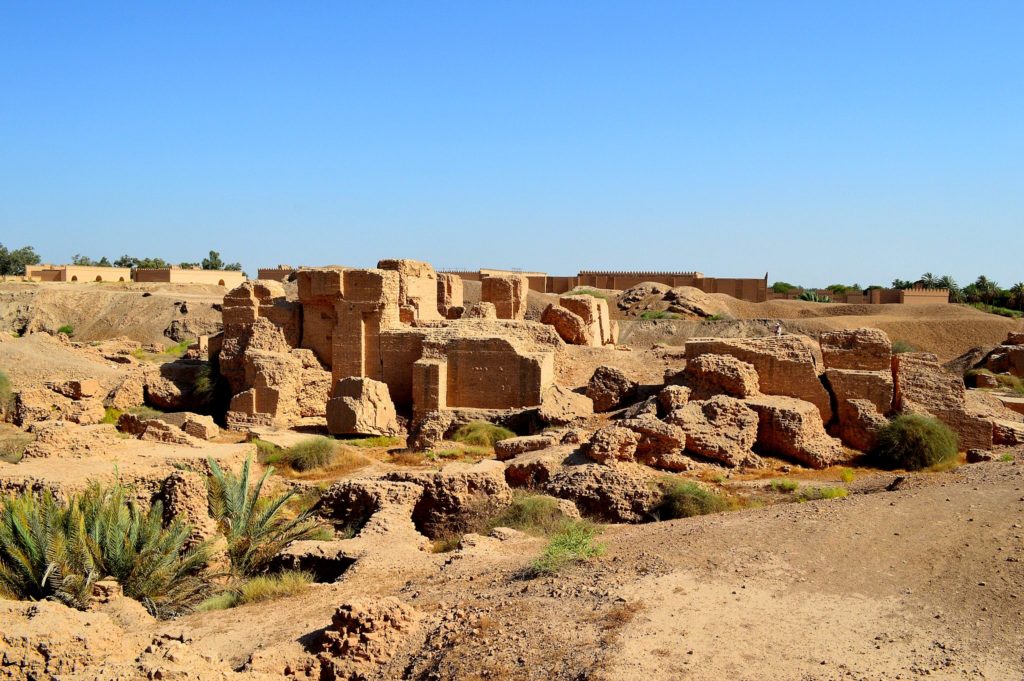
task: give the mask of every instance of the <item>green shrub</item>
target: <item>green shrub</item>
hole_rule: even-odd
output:
[[[454,441],[469,445],[484,447],[493,447],[497,442],[517,436],[514,432],[506,428],[484,421],[473,421],[458,428],[452,438]]]
[[[683,481],[671,480],[661,484],[662,498],[654,513],[659,520],[668,520],[696,516],[728,510],[730,506],[728,499],[719,493],[705,488],[699,484],[692,481]]]
[[[809,487],[803,489],[798,496],[798,500],[802,502],[815,500],[844,498],[848,495],[848,491],[843,487]]]
[[[113,407],[109,406],[105,407],[104,416],[99,423],[106,424],[116,424],[118,420],[123,413],[121,410]]]
[[[681,315],[672,312],[661,310],[647,310],[640,314],[639,318],[643,320],[679,319],[681,318]]]
[[[999,457],[999,462],[1011,462],[1015,461],[1015,456],[1011,453],[1005,453]]]
[[[899,354],[911,352],[916,352],[916,350],[909,342],[899,339],[892,342],[892,354]]]
[[[93,584],[106,576],[120,582],[126,596],[139,600],[154,616],[167,617],[186,612],[209,593],[208,583],[202,576],[209,558],[205,545],[186,550],[191,527],[177,522],[163,527],[161,505],[156,503],[145,514],[127,495],[125,488],[119,485],[105,487],[93,482],[84,492],[71,498],[68,504],[57,502],[48,491],[38,497],[28,494],[0,497],[0,595],[23,600],[55,600],[75,608],[85,608],[90,600]]]
[[[935,419],[919,415],[902,415],[893,419],[880,430],[876,446],[870,456],[880,467],[897,469],[916,470],[932,466],[955,459],[958,451],[958,440],[956,434],[946,425]]]
[[[285,450],[283,460],[288,466],[297,471],[303,472],[327,467],[333,462],[337,447],[336,443],[333,439],[322,436],[315,436],[297,443]]]
[[[796,481],[787,479],[780,479],[770,481],[770,486],[774,491],[784,493],[790,493],[794,492],[798,489],[799,485]]]
[[[487,531],[499,527],[507,527],[536,535],[549,536],[558,533],[573,521],[562,513],[556,498],[543,495],[517,494],[513,499],[513,503],[488,521]]]
[[[250,603],[257,603],[300,593],[314,581],[311,573],[299,571],[286,571],[277,574],[254,577],[205,600],[196,609],[202,611],[210,611],[226,609]]]
[[[855,478],[855,472],[850,468],[842,468],[839,473],[841,481],[845,483],[851,483]]]
[[[564,525],[562,529],[552,536],[540,557],[533,562],[530,571],[532,575],[537,576],[556,573],[565,567],[603,554],[605,547],[594,542],[601,529],[587,521],[572,521]]]
[[[801,293],[798,299],[802,301],[820,303],[828,303],[832,302],[830,296],[819,294],[814,291],[807,290]]]
[[[257,461],[261,464],[266,465],[283,463],[285,456],[285,450],[279,446],[271,442],[258,438],[253,440],[257,453]]]
[[[984,312],[1013,319],[1020,319],[1024,313],[1020,311],[998,306],[976,302],[974,303],[969,303],[970,306]]]
[[[9,431],[5,430],[0,433],[0,460],[9,463],[18,463],[23,458],[26,447],[35,439],[32,434],[13,429]]]
[[[262,477],[254,486],[250,486],[251,458],[247,458],[239,475],[223,471],[211,457],[208,461],[211,471],[207,479],[209,510],[227,541],[227,552],[233,573],[237,576],[252,576],[264,571],[276,554],[293,541],[310,538],[320,527],[307,509],[290,519],[282,513],[283,507],[297,492],[292,490],[271,498],[261,497],[264,484],[273,471],[272,467],[268,468]]]
[[[66,335],[70,337],[74,335],[74,330],[73,325],[67,324],[58,328],[57,333]]]
[[[616,294],[608,293],[591,288],[585,287],[577,287],[563,295],[571,296],[574,295],[586,295],[603,299],[611,302],[616,299]]]
[[[400,441],[398,437],[382,436],[373,436],[367,437],[344,439],[340,441],[344,444],[350,446],[365,448],[380,448],[393,447],[398,445]]]
[[[158,409],[145,405],[139,405],[141,406],[132,407],[127,410],[127,412],[136,416],[140,419],[143,420],[158,418],[164,414],[164,412]]]
[[[11,382],[6,373],[0,370],[0,411],[5,415],[9,415],[13,411],[15,404],[14,396]]]

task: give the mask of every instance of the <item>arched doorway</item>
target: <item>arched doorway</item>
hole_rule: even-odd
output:
[[[95,279],[96,282],[102,282],[102,277],[101,275],[97,275]]]
[[[118,282],[124,282],[125,280],[123,276],[121,278],[120,276]]]
[[[78,280],[78,279],[77,275],[73,275],[71,279],[72,282],[77,282]]]
[[[219,279],[218,285],[223,287],[226,286],[225,282],[222,278],[220,281]]]

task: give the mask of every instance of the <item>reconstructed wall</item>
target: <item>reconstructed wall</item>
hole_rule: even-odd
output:
[[[280,265],[275,268],[259,268],[257,271],[257,278],[261,280],[269,280],[283,282],[289,278],[297,270],[287,265]]]
[[[132,270],[128,268],[66,265],[64,266],[46,266],[28,270],[27,274],[29,278],[41,281],[88,282],[128,282],[132,280]]]
[[[234,288],[246,280],[245,275],[239,271],[191,269],[176,268],[142,268],[135,270],[135,282],[156,282],[217,285],[229,288]]]

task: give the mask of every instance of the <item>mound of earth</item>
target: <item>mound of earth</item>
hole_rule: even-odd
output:
[[[168,344],[221,330],[221,305],[225,290],[221,287],[209,285],[70,283],[24,283],[0,282],[0,332],[19,334],[38,332],[54,333],[63,326],[72,326],[76,341],[99,341],[123,336],[142,343]]]

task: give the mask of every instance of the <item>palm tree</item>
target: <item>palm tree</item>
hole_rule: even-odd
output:
[[[126,596],[142,602],[153,616],[164,618],[186,613],[211,594],[212,589],[204,573],[210,559],[208,544],[202,543],[189,549],[192,527],[176,519],[164,528],[162,503],[156,501],[145,514],[134,501],[127,498],[127,490],[120,483],[106,488],[94,482],[72,503],[84,517],[95,561],[105,574],[119,582]]]
[[[1014,307],[1019,310],[1024,310],[1024,282],[1018,282],[1009,289],[1011,304]]]
[[[989,279],[984,275],[980,275],[975,282],[974,285],[977,290],[979,295],[984,303],[992,305],[995,299],[999,294],[1000,290],[997,283]]]
[[[922,276],[918,283],[920,283],[924,288],[931,289],[938,287],[938,279],[930,272],[925,272]]]
[[[90,600],[93,583],[103,577],[89,548],[84,519],[81,512],[60,505],[47,490],[40,498],[26,492],[16,496],[0,497],[0,596],[24,600],[54,600],[83,610]]]
[[[274,556],[293,541],[309,538],[317,534],[320,528],[308,508],[290,520],[282,515],[284,505],[297,493],[293,490],[272,498],[261,498],[263,485],[274,470],[270,466],[255,486],[250,487],[251,456],[244,463],[240,475],[223,471],[212,458],[208,460],[211,471],[207,481],[210,514],[217,522],[227,541],[227,551],[233,573],[239,577],[247,577],[265,570]]]
[[[954,278],[949,275],[945,275],[938,279],[937,284],[937,288],[943,288],[949,291],[949,296],[950,302],[956,303],[960,303],[964,302],[962,290]]]

